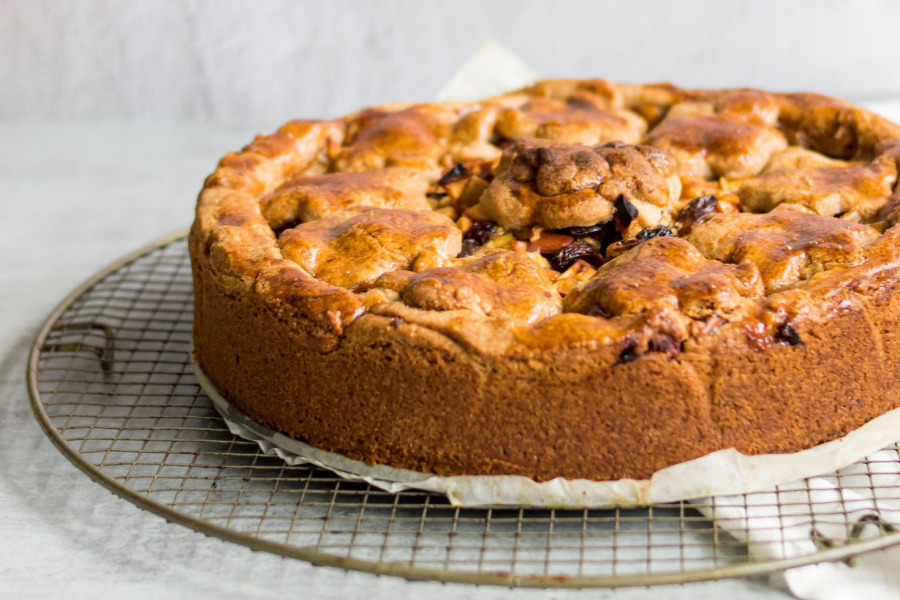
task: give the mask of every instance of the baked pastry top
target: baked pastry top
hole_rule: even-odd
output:
[[[743,373],[716,357],[727,352],[766,353],[779,346],[779,365],[819,361],[803,354],[813,340],[825,340],[819,324],[856,314],[868,341],[853,340],[853,352],[870,342],[882,354],[894,332],[873,319],[869,298],[886,305],[900,274],[899,126],[844,101],[812,94],[774,93],[750,89],[688,90],[666,84],[618,85],[602,80],[549,80],[484,101],[431,104],[397,103],[366,109],[335,120],[293,121],[222,159],[200,194],[189,243],[199,290],[210,281],[225,298],[251,298],[300,348],[335,357],[354,328],[374,340],[401,331],[412,348],[428,339],[480,364],[479,386],[503,369],[498,360],[544,369],[548,386],[558,377],[561,398],[568,393],[560,365],[570,358],[585,372],[644,362],[653,378],[666,360],[694,374],[705,429],[696,435],[716,438],[662,458],[633,462],[606,453],[609,470],[596,465],[583,474],[561,449],[555,463],[510,455],[506,448],[477,447],[479,452],[504,454],[478,467],[456,445],[434,460],[393,442],[367,444],[345,433],[322,437],[321,444],[365,459],[446,472],[518,472],[542,478],[558,474],[598,478],[647,475],[651,468],[731,444],[749,451],[783,450],[811,445],[862,423],[863,416],[845,417],[801,435],[802,424],[786,425],[775,443],[729,436],[767,406],[723,405],[728,377],[767,377],[766,371]],[[234,401],[253,372],[225,384],[232,371],[244,368],[239,352],[217,358],[197,324],[198,358],[210,372],[221,362],[221,383]],[[321,416],[259,411],[261,421],[315,441]],[[635,390],[642,385],[641,375],[628,372]],[[291,372],[288,358],[271,373]]]
[[[239,153],[227,155],[208,179],[200,198],[192,241],[214,272],[233,285],[249,287],[277,309],[317,322],[323,350],[334,344],[345,328],[367,311],[437,328],[478,352],[514,353],[521,347],[583,343],[587,332],[553,325],[579,314],[590,318],[595,341],[652,352],[659,333],[671,337],[666,353],[727,326],[743,326],[759,344],[786,342],[784,328],[802,332],[804,320],[820,318],[840,305],[838,289],[873,274],[895,258],[896,189],[900,127],[840,100],[809,94],[777,94],[754,90],[683,90],[667,85],[615,85],[602,80],[550,80],[478,103],[394,104],[367,109],[333,121],[292,121],[270,136],[261,136]]]

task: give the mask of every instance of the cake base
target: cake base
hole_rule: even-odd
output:
[[[292,438],[363,461],[439,475],[519,475],[536,481],[648,479],[662,469],[730,448],[747,455],[790,454],[839,438],[900,405],[900,323],[900,295],[887,285],[853,309],[820,321],[804,332],[804,346],[778,345],[755,351],[737,329],[711,337],[711,347],[686,351],[671,360],[658,352],[621,364],[610,347],[586,343],[558,349],[538,349],[513,356],[477,353],[455,338],[421,325],[374,314],[361,315],[329,349],[320,346],[329,339],[310,321],[285,309],[276,312],[249,289],[225,286],[195,259],[194,341],[198,362],[224,398],[255,420]]]
[[[557,478],[542,482],[516,475],[441,476],[378,464],[370,465],[335,452],[326,451],[263,426],[235,407],[221,395],[199,366],[191,349],[191,363],[199,384],[207,394],[233,434],[258,444],[266,454],[276,455],[291,465],[310,464],[327,469],[347,480],[365,482],[390,493],[413,489],[434,492],[446,496],[453,506],[472,508],[487,507],[605,508],[652,505],[722,495],[750,493],[799,479],[826,474],[848,466],[894,442],[900,429],[900,407],[880,416],[842,437],[812,448],[789,454],[744,455],[733,449],[720,450],[705,456],[659,470],[646,480],[624,479],[609,481]]]

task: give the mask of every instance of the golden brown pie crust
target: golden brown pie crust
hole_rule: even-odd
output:
[[[601,80],[550,80],[482,102],[379,106],[330,121],[294,121],[222,159],[200,194],[189,240],[196,294],[193,346],[200,366],[224,397],[255,420],[319,447],[371,462],[441,474],[520,474],[539,480],[644,478],[661,468],[728,447],[750,454],[798,451],[840,436],[900,404],[900,226],[900,193],[897,188],[900,126],[840,100],[809,94],[777,94],[754,90],[683,90],[667,84],[617,85]]]

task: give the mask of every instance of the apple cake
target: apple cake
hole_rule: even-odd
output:
[[[558,477],[598,480],[647,477],[662,468],[729,447],[747,454],[795,452],[835,438],[900,405],[900,255],[899,126],[844,101],[808,93],[772,93],[751,89],[682,89],[669,84],[619,85],[602,80],[549,80],[481,102],[397,103],[370,108],[333,120],[296,120],[224,157],[201,190],[189,242],[196,296],[193,335],[196,361],[221,394],[253,420],[318,447],[366,461],[443,475],[517,474],[540,481]]]

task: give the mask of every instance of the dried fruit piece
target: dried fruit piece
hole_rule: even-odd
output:
[[[776,337],[779,343],[784,343],[792,346],[805,345],[796,329],[789,324],[785,323],[777,332]]]
[[[715,195],[704,195],[693,200],[683,207],[679,213],[676,223],[679,236],[684,236],[689,234],[693,226],[701,219],[707,215],[715,211],[718,201]]]
[[[464,237],[475,241],[480,244],[486,243],[491,237],[497,229],[497,225],[494,221],[484,220],[474,220],[471,227],[466,233]]]
[[[633,342],[629,342],[626,346],[620,353],[617,360],[618,365],[634,361],[641,356],[637,348],[637,344]]]
[[[637,246],[642,242],[655,237],[671,237],[675,235],[668,226],[660,225],[650,227],[646,227],[637,234],[635,238],[619,240],[609,245],[606,249],[606,258],[609,260]]]
[[[564,272],[578,260],[582,260],[595,267],[599,267],[603,262],[603,257],[599,247],[583,240],[577,240],[560,249],[550,260],[550,264],[553,269],[560,272]]]
[[[558,232],[567,235],[574,237],[595,237],[600,235],[604,230],[608,223],[607,221],[602,223],[598,223],[590,226],[576,227],[569,227],[558,230]]]
[[[614,215],[614,219],[617,228],[621,231],[626,230],[631,223],[638,215],[638,210],[636,206],[628,200],[624,194],[620,194],[617,198],[614,204],[615,211]]]
[[[456,164],[438,180],[437,184],[444,187],[451,183],[470,178],[472,173],[469,170],[462,162]]]
[[[446,173],[438,180],[437,184],[445,190],[454,201],[458,201],[471,179],[471,171],[462,163],[458,163]]]
[[[498,225],[494,221],[484,220],[473,220],[470,228],[464,233],[462,244],[462,249],[458,256],[463,257],[472,255],[474,251],[488,242],[496,231]]]
[[[662,225],[655,225],[657,226],[647,227],[640,231],[636,236],[636,240],[644,240],[656,237],[668,237],[674,235],[669,227]]]
[[[659,334],[650,339],[648,345],[648,351],[665,353],[671,356],[679,354],[682,350],[680,341],[671,335],[664,333],[659,333]]]
[[[478,173],[477,177],[483,180],[489,184],[493,180],[495,176],[491,168],[487,168]]]
[[[606,248],[615,241],[622,237],[617,230],[615,221],[608,221],[589,226],[579,227],[571,227],[558,230],[557,232],[579,239],[586,238],[594,240],[600,245],[601,252],[605,252]]]
[[[477,242],[471,239],[464,239],[461,246],[461,250],[459,254],[458,253],[458,258],[467,257],[473,255],[474,253],[480,246]]]

